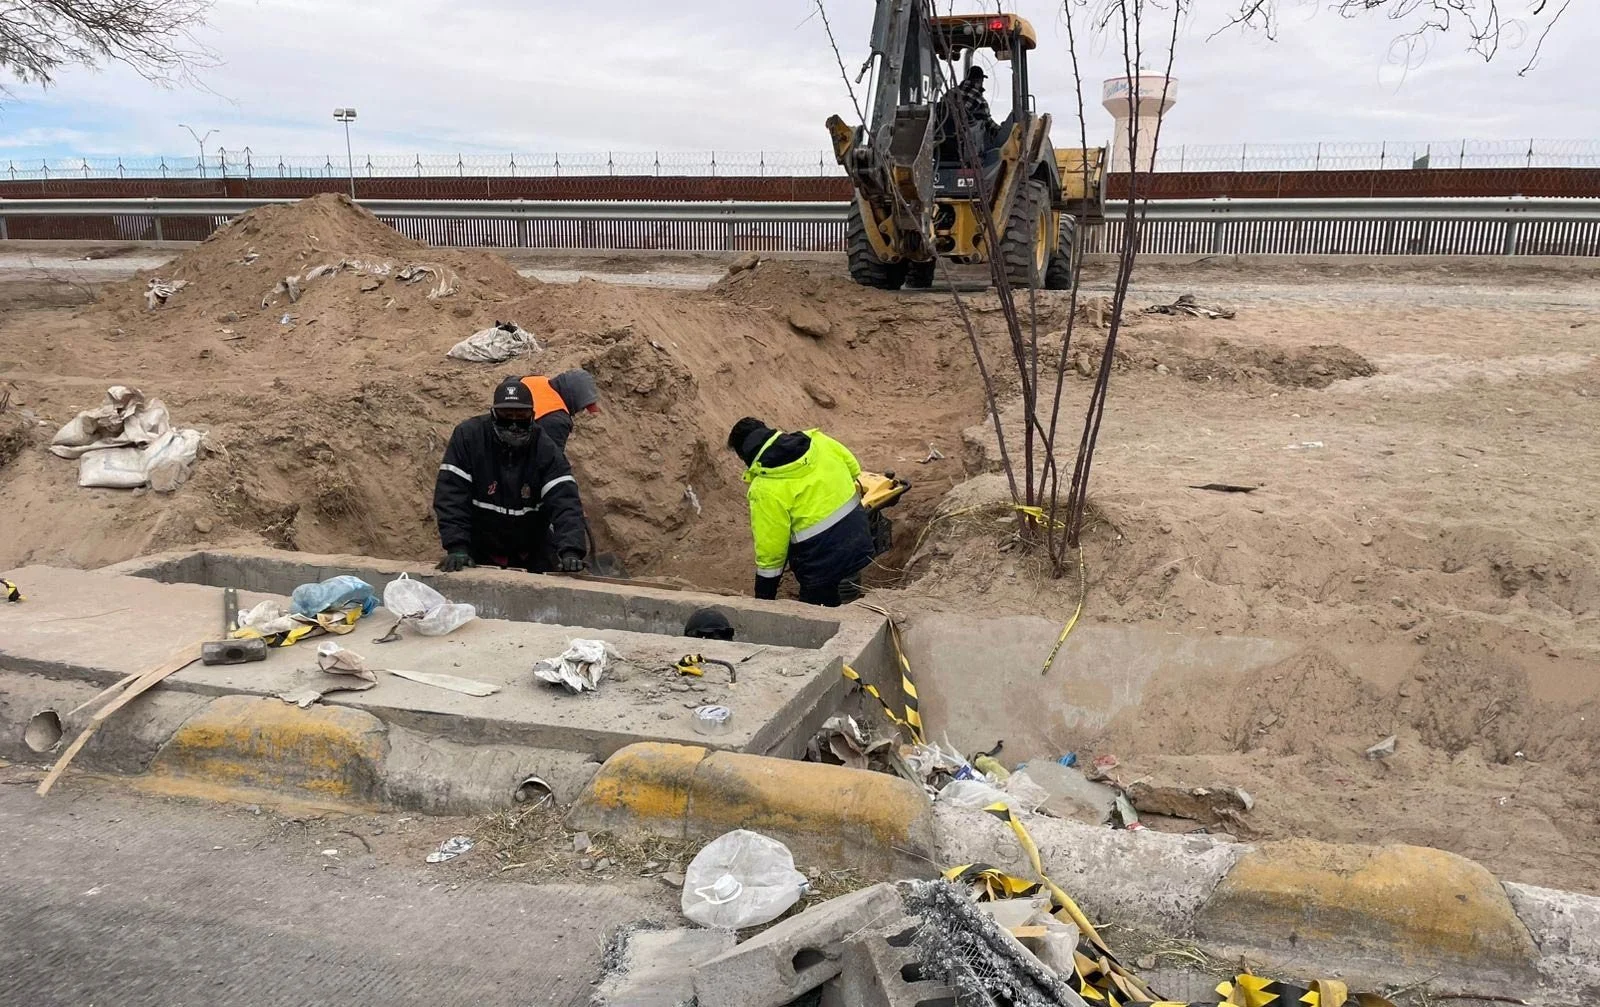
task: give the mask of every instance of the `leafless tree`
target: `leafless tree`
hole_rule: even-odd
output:
[[[194,68],[213,64],[213,56],[193,38],[193,30],[203,25],[211,0],[0,0],[0,69],[26,84],[48,86],[62,69],[72,66],[100,67],[112,63],[124,64],[152,82],[167,84],[189,78]]]
[[[1531,37],[1534,42],[1519,73],[1526,74],[1535,67],[1544,41],[1571,6],[1574,0],[1291,0],[1299,6],[1319,6],[1325,3],[1343,17],[1379,16],[1396,23],[1399,28],[1394,55],[1408,66],[1417,62],[1436,38],[1459,35],[1465,39],[1468,49],[1490,62],[1505,48],[1520,49]],[[1239,8],[1228,24],[1253,27],[1272,37],[1276,34],[1280,8],[1285,0],[1239,0]]]

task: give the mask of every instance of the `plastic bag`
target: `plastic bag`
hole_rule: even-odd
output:
[[[414,622],[418,632],[425,636],[444,636],[476,617],[475,607],[469,604],[453,604],[434,588],[420,581],[410,579],[409,574],[404,573],[384,587],[383,606],[397,618]]]
[[[534,336],[513,322],[497,322],[494,327],[481,330],[452,347],[447,353],[449,357],[471,362],[498,363],[526,353],[540,353],[543,349]]]
[[[1033,812],[1038,804],[1029,805],[1028,800],[979,780],[954,780],[938,792],[937,801],[957,807],[979,810],[998,803],[1020,812]]]
[[[682,895],[682,910],[690,920],[702,926],[737,929],[769,923],[796,903],[809,885],[805,876],[795,869],[790,851],[782,843],[753,831],[735,830],[716,838],[698,852],[686,869]]]
[[[370,585],[353,575],[341,575],[319,583],[305,584],[296,588],[291,596],[291,614],[310,616],[328,610],[341,610],[354,605],[360,605],[363,616],[368,614],[378,605],[378,599]]]

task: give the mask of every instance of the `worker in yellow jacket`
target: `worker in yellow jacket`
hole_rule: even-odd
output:
[[[752,417],[743,418],[732,427],[727,444],[744,462],[757,569],[755,596],[774,600],[785,568],[793,570],[800,589],[799,599],[808,604],[836,606],[861,597],[860,575],[874,555],[874,544],[856,482],[861,469],[855,457],[843,445],[815,429],[803,432],[781,432]]]

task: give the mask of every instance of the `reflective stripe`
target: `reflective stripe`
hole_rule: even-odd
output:
[[[565,475],[552,480],[543,485],[540,494],[542,498],[548,494],[552,488],[564,482],[576,484],[575,478],[570,475]]]
[[[447,463],[440,466],[440,471],[454,474],[471,484],[472,478],[468,472],[456,466]]]
[[[784,567],[772,568],[763,568],[757,567],[757,573],[758,577],[771,578],[781,577],[784,571]]]
[[[791,542],[797,544],[818,536],[849,517],[860,505],[860,495],[854,495],[847,503],[815,524],[801,531],[794,533],[791,537]]]
[[[535,511],[537,507],[528,507],[516,509],[508,509],[497,505],[474,499],[471,502],[473,506],[483,509],[513,517],[526,515]]]

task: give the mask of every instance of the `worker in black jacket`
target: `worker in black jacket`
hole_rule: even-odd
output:
[[[580,493],[564,455],[534,422],[533,395],[518,377],[510,377],[496,387],[490,412],[461,422],[453,432],[437,476],[433,505],[446,557],[437,568],[448,573],[476,565],[523,568],[535,572],[579,572],[584,566],[586,536]]]

